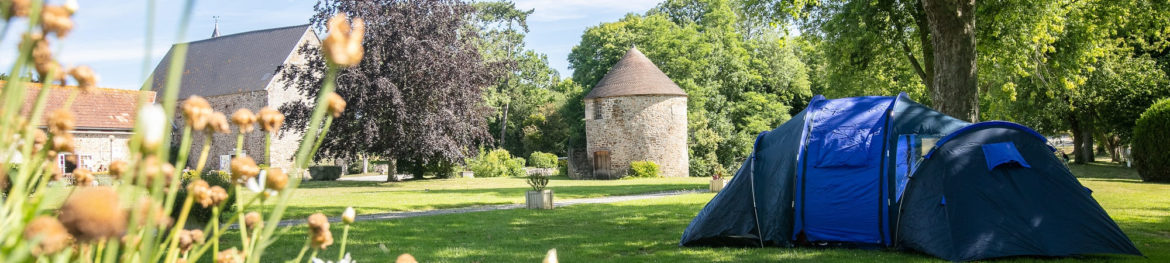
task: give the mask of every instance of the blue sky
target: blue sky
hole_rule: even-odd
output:
[[[147,55],[146,41],[146,0],[111,1],[107,0],[91,1],[80,0],[81,8],[74,17],[76,25],[71,34],[63,41],[53,43],[58,59],[65,65],[90,65],[100,75],[102,87],[130,89],[139,88],[145,77],[143,62]],[[156,0],[155,32],[149,53],[150,63],[146,70],[151,70],[175,41],[190,41],[208,38],[213,28],[213,16],[220,16],[219,25],[222,35],[307,23],[315,1],[307,0],[232,1],[208,0],[196,2],[189,31],[183,39],[177,38],[177,28],[182,1],[174,0]],[[515,3],[520,9],[536,11],[529,18],[529,33],[526,39],[529,48],[548,55],[550,64],[564,76],[569,76],[567,56],[586,28],[619,19],[628,13],[641,13],[653,7],[659,0],[519,0]],[[8,33],[0,43],[0,67],[7,73],[13,61],[19,33],[27,24],[20,22],[11,24]],[[51,3],[60,3],[64,0],[50,0]]]

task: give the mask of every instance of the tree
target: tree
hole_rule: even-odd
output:
[[[502,65],[486,61],[477,44],[483,38],[468,19],[475,9],[465,2],[453,0],[408,0],[340,1],[327,0],[318,2],[314,9],[316,13],[309,22],[322,31],[326,19],[339,12],[364,19],[366,24],[365,55],[358,66],[341,71],[337,79],[337,93],[348,100],[348,108],[342,116],[334,120],[329,134],[337,135],[325,141],[317,157],[347,158],[365,154],[376,155],[389,160],[390,175],[395,175],[397,160],[406,160],[418,165],[448,166],[462,162],[476,145],[489,139],[486,121],[487,110],[483,100],[484,88],[497,82]],[[303,94],[316,94],[325,66],[318,49],[306,45],[299,49],[310,57],[306,66],[292,66],[282,80],[291,82]],[[291,103],[280,106],[291,124],[284,127],[301,127],[307,120],[308,104]]]

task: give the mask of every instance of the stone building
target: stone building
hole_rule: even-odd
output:
[[[592,167],[592,179],[610,179],[625,176],[632,161],[652,161],[659,165],[663,176],[672,177],[685,177],[689,175],[689,158],[687,142],[687,94],[682,90],[651,61],[636,48],[631,48],[584,98],[587,154]]]
[[[148,103],[154,103],[155,93],[151,91],[125,90],[118,89],[94,88],[87,93],[75,93],[77,87],[67,86],[52,86],[49,91],[40,128],[45,129],[49,113],[64,107],[70,96],[75,96],[70,104],[70,110],[74,115],[76,123],[75,129],[71,132],[74,137],[75,152],[58,154],[57,161],[66,174],[76,167],[83,167],[92,171],[106,171],[112,160],[127,160],[129,152],[128,143],[134,124],[134,117],[140,96]],[[36,83],[26,83],[26,94],[21,114],[27,114],[35,104],[41,85]],[[75,155],[77,163],[66,163],[65,161],[69,155]],[[19,159],[13,161],[19,163]]]
[[[281,80],[285,71],[283,66],[307,64],[307,56],[298,51],[302,45],[320,46],[320,38],[308,24],[253,31],[220,36],[217,26],[211,38],[188,43],[188,53],[182,73],[179,94],[180,102],[193,95],[201,96],[209,101],[213,109],[229,116],[239,108],[247,108],[255,113],[266,106],[278,109],[285,103],[299,101],[312,104],[298,89]],[[269,158],[264,158],[264,134],[258,129],[245,136],[244,154],[253,158],[258,162],[286,169],[290,168],[303,131],[303,127],[283,130],[273,137]],[[225,170],[235,151],[237,131],[233,128],[233,134],[213,134],[207,168]],[[166,78],[175,50],[173,46],[155,69],[146,84],[161,94],[165,87]],[[193,136],[190,157],[188,167],[195,167],[204,139],[203,134],[197,134]],[[177,123],[182,123],[181,116],[177,116]]]

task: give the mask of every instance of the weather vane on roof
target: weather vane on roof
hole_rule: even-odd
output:
[[[214,38],[219,36],[220,34],[218,28],[218,21],[220,17],[221,16],[213,16],[214,26],[213,32],[211,37]]]

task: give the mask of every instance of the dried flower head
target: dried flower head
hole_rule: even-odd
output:
[[[225,250],[219,252],[217,257],[215,259],[215,263],[232,263],[243,262],[244,258],[244,255],[240,253],[235,247]]]
[[[356,213],[352,206],[346,208],[342,215],[342,222],[346,224],[351,224],[355,221]]]
[[[73,27],[74,24],[71,18],[72,14],[72,11],[64,6],[47,6],[43,8],[42,17],[42,27],[46,33],[55,33],[59,39],[66,37]]]
[[[6,11],[7,18],[6,16],[5,19],[10,19],[13,17],[26,17],[29,15],[31,6],[31,0],[13,0],[11,1],[7,1],[11,4],[7,13]]]
[[[232,114],[231,119],[232,122],[237,125],[241,133],[251,132],[254,128],[253,124],[257,121],[257,117],[249,110],[245,108],[241,108]]]
[[[288,175],[284,173],[281,168],[269,168],[266,177],[265,187],[272,190],[279,191],[284,190],[288,183]]]
[[[128,234],[123,236],[122,235],[121,242],[122,244],[125,249],[136,249],[141,243],[141,236],[134,234]]]
[[[330,225],[326,216],[320,213],[315,213],[308,217],[308,222],[310,230],[310,240],[312,247],[324,250],[325,249],[332,244],[333,240],[329,227]]]
[[[221,133],[230,133],[231,131],[229,123],[226,116],[220,112],[215,112],[208,117],[208,125],[210,129],[216,132]]]
[[[408,253],[403,253],[405,254],[402,254],[398,257],[397,258],[395,262],[398,263],[418,263],[418,262],[412,255]]]
[[[263,219],[262,215],[258,212],[253,211],[249,212],[245,215],[245,225],[248,232],[252,232],[261,227],[263,227]]]
[[[39,237],[39,242],[31,248],[31,254],[36,255],[54,254],[67,246],[72,238],[64,226],[57,219],[50,216],[42,215],[29,222],[24,231],[23,236],[25,240],[35,240]]]
[[[151,198],[145,197],[139,199],[135,206],[131,208],[133,210],[126,213],[132,212],[137,214],[133,215],[142,223],[149,222],[153,222],[155,226],[161,227],[159,228],[170,226],[173,222],[169,215],[163,213],[163,208],[161,204],[152,200]]]
[[[74,183],[75,186],[91,186],[96,185],[96,179],[92,172],[85,168],[77,168],[73,171]]]
[[[278,132],[285,120],[285,116],[279,111],[269,107],[264,107],[259,111],[258,115],[258,119],[260,123],[262,130],[272,133]]]
[[[248,180],[255,177],[259,174],[260,170],[252,158],[245,156],[239,156],[232,159],[230,163],[230,169],[233,182],[241,184],[245,183]]]
[[[193,200],[198,203],[204,208],[210,207],[213,203],[212,193],[209,185],[206,181],[202,180],[196,180],[196,181],[189,183],[187,187],[187,193],[192,196]]]
[[[185,121],[193,129],[197,131],[203,131],[210,121],[210,117],[214,112],[208,102],[204,98],[194,95],[184,101],[181,107]]]
[[[142,172],[139,177],[139,183],[144,186],[151,186],[157,183],[163,183],[163,187],[168,187],[172,181],[172,175],[174,174],[175,168],[170,163],[161,161],[157,156],[149,156],[141,162],[142,168],[141,166]]]
[[[126,221],[125,213],[121,212],[118,195],[111,187],[89,187],[75,190],[64,203],[60,210],[59,219],[69,232],[80,241],[90,241],[119,236],[125,231]]]
[[[65,134],[74,129],[76,124],[75,118],[72,112],[65,108],[62,108],[52,111],[48,117],[48,127],[50,134],[57,135]]]
[[[344,13],[339,13],[328,20],[329,35],[325,39],[322,44],[326,56],[331,63],[343,67],[351,67],[357,65],[360,61],[363,55],[364,51],[362,44],[364,36],[364,21],[360,18],[353,19],[352,24],[352,29],[347,17]]]
[[[78,83],[78,87],[84,92],[89,92],[96,88],[99,77],[90,67],[82,65],[82,66],[75,67],[70,70],[69,73]]]
[[[188,230],[185,229],[180,231],[178,234],[179,239],[178,246],[181,252],[186,252],[190,250],[194,245],[203,243],[204,233],[200,229]]]
[[[75,150],[74,138],[72,134],[68,133],[64,133],[62,134],[58,134],[53,136],[52,141],[52,150],[59,152],[74,152]]]
[[[217,206],[221,204],[227,200],[229,196],[225,189],[218,185],[210,187],[212,202],[212,206]]]
[[[339,95],[335,93],[328,94],[326,99],[328,112],[332,114],[332,116],[336,118],[340,116],[344,111],[346,107],[346,101]]]
[[[153,153],[158,150],[162,143],[165,132],[168,127],[165,124],[168,118],[164,110],[160,105],[154,104],[145,106],[138,111],[136,123],[143,129],[141,133],[143,137],[141,146],[144,153]]]
[[[109,168],[110,175],[120,178],[125,175],[129,172],[129,164],[124,160],[115,160],[110,163]]]
[[[33,136],[33,141],[34,145],[33,145],[35,150],[39,150],[43,148],[48,139],[46,134],[43,130],[39,129],[34,129],[32,130]]]
[[[49,42],[40,34],[25,34],[22,39],[22,45],[32,45],[32,60],[34,67],[39,75],[43,79],[49,79],[48,75],[53,72],[53,80],[58,81],[63,81],[67,72],[64,72],[61,66],[53,57]]]

